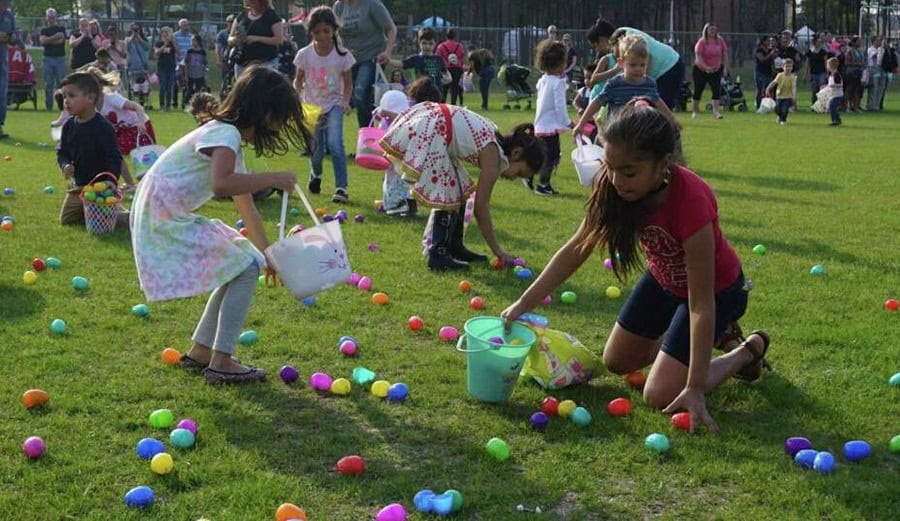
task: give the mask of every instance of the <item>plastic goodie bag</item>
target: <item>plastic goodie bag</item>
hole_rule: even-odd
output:
[[[526,360],[521,374],[532,378],[544,389],[552,390],[586,383],[594,377],[602,366],[602,359],[586,347],[573,336],[564,332],[547,328],[547,319],[540,315],[526,313],[516,319],[536,332],[538,338]]]
[[[315,225],[285,238],[285,224],[287,216],[288,193],[283,194],[281,217],[279,225],[279,240],[267,248],[265,252],[279,276],[294,298],[300,300],[345,282],[351,278],[352,272],[342,236],[341,225],[338,220],[322,223],[318,219],[307,198],[299,186],[295,186],[295,190],[300,197]]]
[[[155,144],[148,133],[140,129],[137,133],[137,146],[129,153],[134,166],[134,175],[136,179],[141,179],[158,159],[167,149],[163,146]],[[150,144],[141,146],[141,138],[143,135]]]
[[[602,164],[605,158],[604,149],[598,145],[591,143],[582,135],[579,135],[575,137],[576,146],[571,153],[571,160],[573,161],[581,186],[586,187],[592,187],[598,174],[600,173]]]
[[[759,108],[758,108],[757,112],[762,114],[774,112],[776,104],[775,100],[770,97],[765,97],[761,99]]]

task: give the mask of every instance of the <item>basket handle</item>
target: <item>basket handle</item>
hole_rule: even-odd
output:
[[[375,66],[376,74],[377,78],[379,75],[380,77],[383,81],[383,83],[387,84],[389,83],[382,67],[381,64],[380,64],[376,62]]]
[[[290,196],[288,192],[284,190],[283,194],[278,236],[279,240],[283,239],[285,234],[285,224],[287,213],[288,201]],[[299,196],[301,200],[308,212],[315,226],[319,226],[320,222],[306,196],[299,184],[295,184],[294,190]]]
[[[144,126],[141,125],[137,127],[138,129],[136,139],[136,148],[141,148],[141,143],[140,145],[142,135],[147,137],[151,145],[157,144],[154,142],[156,141],[151,138],[150,134],[146,131]]]
[[[488,346],[481,349],[474,349],[476,350],[468,349],[468,345],[464,350],[463,345],[464,343],[468,344],[466,334],[464,334],[459,336],[456,347],[456,350],[463,353],[478,353],[500,348],[501,346],[494,347],[492,346]]]

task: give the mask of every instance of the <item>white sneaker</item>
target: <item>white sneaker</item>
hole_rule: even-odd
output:
[[[385,214],[390,216],[402,214],[409,212],[409,204],[405,201],[393,208],[385,210]]]
[[[698,115],[698,113],[696,112],[692,112],[691,119],[696,119]]]
[[[716,112],[714,113],[713,114],[713,118],[717,120],[719,120],[723,119],[723,115],[721,113],[717,112]]]
[[[784,125],[787,123],[784,121],[779,121],[779,123],[778,124],[783,126]]]

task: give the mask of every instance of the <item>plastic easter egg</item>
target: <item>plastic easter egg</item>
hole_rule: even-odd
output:
[[[432,496],[432,504],[433,512],[441,516],[447,516],[452,512],[453,502],[453,496],[445,494],[440,494]]]
[[[505,267],[505,263],[502,259],[498,258],[494,258],[491,263],[492,268],[495,270],[499,271],[504,269]]]
[[[557,410],[559,417],[567,417],[571,416],[572,412],[577,408],[577,404],[571,400],[564,400],[558,404]]]
[[[461,492],[457,490],[453,489],[446,490],[443,494],[453,497],[452,506],[452,512],[456,512],[460,511],[463,507],[464,503],[464,498]]]
[[[28,409],[32,409],[48,403],[50,398],[48,393],[41,389],[28,389],[22,396],[22,404]]]
[[[623,378],[627,387],[640,390],[645,386],[646,378],[642,372],[638,371],[633,371],[635,372],[630,373]]]
[[[330,391],[332,383],[332,378],[328,374],[320,372],[315,372],[310,377],[309,384],[312,389],[319,392],[326,392]]]
[[[126,493],[124,497],[125,504],[131,507],[142,508],[148,507],[152,505],[155,499],[154,491],[149,486],[139,486],[133,488]]]
[[[90,201],[94,201],[98,198],[97,197],[95,193],[91,191],[84,193],[84,196],[86,200]]]
[[[632,411],[632,405],[629,399],[625,398],[616,398],[608,403],[607,407],[607,411],[610,416],[619,417],[623,417],[629,415]]]
[[[153,456],[150,463],[150,467],[153,472],[159,475],[165,475],[171,472],[174,467],[174,462],[172,456],[167,453],[163,452]]]
[[[183,428],[177,428],[170,432],[169,440],[171,444],[176,447],[184,449],[193,447],[195,443],[195,435],[190,430]]]
[[[573,410],[571,416],[571,420],[577,425],[581,426],[585,426],[589,425],[592,421],[592,416],[586,408],[582,407],[578,407]]]
[[[365,470],[365,462],[361,456],[356,455],[352,455],[341,458],[336,465],[336,469],[339,474],[347,476],[360,476]]]
[[[358,366],[352,370],[352,380],[354,384],[362,386],[370,383],[374,380],[376,376],[375,372],[372,371],[367,368],[362,366]]]
[[[244,219],[238,219],[235,224],[235,228],[243,228],[245,224],[243,220]]]
[[[527,268],[523,268],[516,274],[519,279],[528,280],[532,278],[533,274],[532,270],[531,270]]]
[[[691,415],[689,412],[681,412],[673,415],[671,419],[671,424],[677,429],[685,431],[690,431],[692,422]]]
[[[459,331],[455,327],[451,326],[442,326],[439,331],[439,339],[450,342],[458,340],[459,335]]]
[[[394,384],[389,387],[387,397],[388,401],[393,402],[402,402],[406,400],[408,396],[409,392],[408,387],[406,384],[398,382]]]
[[[377,252],[380,250],[380,246],[376,243],[370,243],[368,246],[368,250],[371,252]]]
[[[356,214],[354,217],[354,222],[361,224],[364,223],[365,219],[365,216],[362,214]]]
[[[472,284],[468,280],[464,280],[459,283],[458,287],[460,291],[464,293],[468,293],[472,288]]]
[[[291,365],[285,365],[280,368],[279,375],[282,381],[286,384],[290,384],[298,380],[299,376],[299,371]]]
[[[516,266],[521,267],[525,267],[527,264],[523,257],[516,257],[513,261],[513,265]]]
[[[1,222],[0,223],[0,229],[4,230],[5,231],[12,231],[15,227],[13,222],[11,221],[3,221]]]
[[[485,303],[483,297],[478,296],[471,298],[469,305],[474,310],[483,310]]]
[[[825,267],[822,265],[818,264],[813,266],[810,270],[810,274],[816,276],[821,276],[825,274],[826,272]]]
[[[147,317],[150,312],[149,307],[145,304],[138,304],[133,306],[131,312],[136,317]]]
[[[256,331],[252,330],[246,330],[239,335],[238,342],[242,345],[248,346],[256,343],[259,339],[259,335]]]
[[[387,294],[382,292],[377,292],[372,295],[371,301],[375,305],[379,305],[383,306],[389,304],[389,298]]]
[[[648,435],[645,441],[645,447],[654,452],[660,454],[664,454],[670,450],[670,443],[668,438],[664,434],[656,433]]]
[[[310,296],[305,298],[301,301],[301,304],[305,307],[310,307],[314,305],[316,301],[316,300],[314,296]]]
[[[510,456],[510,450],[508,444],[502,439],[494,437],[488,441],[485,447],[488,454],[498,461],[506,461]]]
[[[55,257],[48,257],[46,260],[46,265],[52,269],[59,269],[61,266],[61,260]]]
[[[832,473],[835,468],[835,459],[833,455],[825,450],[817,454],[813,463],[813,469],[819,473],[828,474]]]
[[[812,449],[804,449],[799,451],[795,454],[794,459],[795,463],[806,469],[810,469],[813,467],[816,456],[818,452]]]
[[[418,331],[424,328],[424,322],[422,318],[417,316],[411,316],[407,322],[409,329],[413,331]]]
[[[38,459],[45,453],[46,445],[43,439],[37,436],[31,436],[24,441],[22,445],[22,449],[25,455],[30,459]]]
[[[289,211],[290,215],[295,217],[300,215],[300,210],[296,207],[292,207]]]
[[[353,272],[347,282],[348,285],[356,286],[362,278],[360,274],[356,272]]]
[[[5,188],[4,191],[4,195],[9,196],[14,196],[16,193],[15,189],[11,188]],[[6,156],[7,158],[10,156]]]
[[[31,265],[34,270],[38,272],[44,271],[47,267],[47,262],[40,258],[36,258],[32,260]]]
[[[57,335],[61,335],[65,334],[67,329],[67,325],[65,321],[61,319],[55,319],[50,323],[50,328],[51,332]]]
[[[549,396],[545,397],[541,404],[541,410],[548,416],[558,416],[558,411],[559,401],[555,397]]]
[[[812,449],[812,444],[809,439],[802,437],[789,437],[784,443],[784,452],[793,458],[800,450]]]
[[[889,380],[889,385],[896,387],[900,387],[900,372],[898,372],[891,376]]]
[[[761,256],[766,254],[767,252],[767,248],[762,244],[757,244],[752,248],[752,252],[757,255]]]
[[[249,233],[249,231],[244,227],[243,227],[238,230],[238,231],[241,236],[248,237]]]
[[[379,398],[387,398],[389,390],[391,384],[387,381],[383,380],[378,380],[373,383],[369,391],[375,396]]]
[[[151,460],[155,455],[165,452],[165,447],[162,441],[152,438],[143,438],[136,444],[135,451],[139,457],[146,460]]]
[[[181,429],[185,429],[189,431],[196,437],[198,430],[198,424],[193,419],[187,418],[183,418],[176,424],[176,428]]]
[[[85,291],[89,289],[89,281],[86,277],[76,276],[72,280],[72,284],[73,288],[79,291]]]
[[[358,341],[353,336],[349,335],[342,335],[338,340],[336,344],[337,347],[340,347],[340,345],[347,341],[351,341],[357,344],[358,344]]]
[[[614,266],[612,261],[611,258],[608,258],[604,259],[604,268],[607,270],[612,270]]]
[[[343,396],[350,394],[351,390],[351,384],[348,379],[342,378],[336,378],[331,384],[330,389],[330,393]]]
[[[419,513],[432,513],[433,511],[432,499],[436,495],[431,489],[425,489],[416,493],[413,499],[414,506]]]
[[[367,276],[362,276],[357,284],[357,288],[363,291],[369,291],[372,286],[372,279]]]
[[[33,271],[29,270],[23,273],[23,283],[27,285],[31,285],[35,284],[38,278],[37,274]]]
[[[284,503],[277,508],[275,519],[277,521],[297,521],[295,520],[307,521],[307,514],[303,509],[291,503]]]
[[[162,362],[168,365],[176,365],[180,364],[181,360],[181,353],[177,350],[171,347],[167,347],[162,350],[160,357]]]
[[[375,521],[407,521],[408,517],[408,514],[403,506],[397,502],[383,507],[376,515]]]
[[[890,452],[896,454],[900,453],[900,434],[892,438],[889,443],[889,448]]]
[[[552,304],[552,296],[548,295],[547,295],[542,299],[541,304],[544,306],[548,306]]]
[[[622,293],[620,289],[616,286],[608,286],[605,291],[606,297],[612,299],[616,299],[620,297]]]
[[[168,428],[172,426],[175,420],[174,415],[170,409],[157,409],[152,412],[149,417],[149,424],[155,428]]]
[[[356,342],[352,340],[346,340],[340,344],[339,349],[340,353],[348,357],[356,356],[358,348]]]
[[[46,194],[54,194],[55,192],[55,187],[51,185],[49,185],[44,187],[43,192]]]
[[[867,442],[860,440],[854,440],[844,443],[844,457],[849,461],[860,461],[865,459],[871,455],[871,447]]]
[[[345,221],[347,219],[348,215],[346,211],[342,209],[335,214],[335,218],[341,222]]]
[[[899,311],[897,310],[900,309],[900,302],[896,299],[890,298],[885,301],[884,306],[885,310],[893,312]]]
[[[562,293],[561,298],[562,302],[568,304],[574,304],[577,300],[577,296],[574,292],[570,291],[566,291]]]

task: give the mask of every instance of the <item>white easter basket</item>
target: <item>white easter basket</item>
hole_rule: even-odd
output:
[[[593,186],[595,179],[601,168],[605,155],[603,148],[598,145],[590,143],[582,134],[575,137],[576,147],[571,153],[571,157],[582,186],[587,187]]]
[[[764,114],[774,112],[776,105],[776,103],[774,99],[770,97],[765,97],[761,99],[760,105],[756,113]]]
[[[295,191],[299,196],[316,226],[284,238],[289,195],[286,191],[283,195],[281,217],[279,225],[279,240],[267,248],[265,252],[273,267],[284,284],[295,298],[300,300],[345,282],[351,278],[352,272],[342,236],[341,225],[338,220],[320,223],[307,198],[299,186],[295,186]]]

